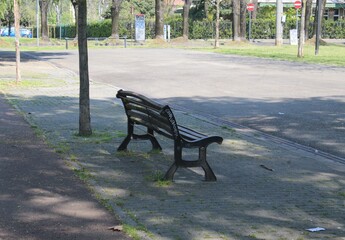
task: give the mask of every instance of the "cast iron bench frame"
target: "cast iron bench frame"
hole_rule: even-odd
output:
[[[217,179],[206,159],[206,150],[208,145],[212,143],[222,144],[223,138],[219,136],[208,136],[183,126],[178,125],[171,109],[168,105],[164,106],[142,95],[130,91],[118,90],[116,97],[122,100],[128,121],[127,124],[127,135],[117,150],[120,151],[126,151],[129,143],[131,139],[139,139],[150,140],[152,144],[152,149],[161,151],[162,149],[155,136],[154,133],[155,132],[168,138],[174,140],[174,162],[165,174],[164,179],[172,181],[175,173],[178,167],[202,167],[205,173],[205,181],[216,181]],[[197,160],[182,160],[182,152],[183,148],[199,148],[199,156]],[[141,125],[147,128],[147,133],[139,135],[134,133],[134,125]]]

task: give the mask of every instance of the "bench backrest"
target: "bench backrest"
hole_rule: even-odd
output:
[[[145,126],[153,130],[158,133],[175,140],[178,140],[180,137],[177,124],[173,113],[169,106],[165,104],[165,106],[153,101],[142,95],[129,91],[119,90],[116,97],[121,99],[123,103],[126,113],[129,122]]]

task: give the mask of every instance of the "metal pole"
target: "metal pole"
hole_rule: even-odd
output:
[[[315,50],[315,55],[318,55],[319,51],[320,40],[321,30],[321,23],[322,15],[321,17],[322,12],[321,9],[321,5],[322,1],[321,0],[317,0],[317,24],[316,33]]]
[[[251,40],[251,32],[252,18],[252,14],[251,13],[253,12],[249,11],[249,43]]]
[[[296,25],[297,35],[297,39],[298,37],[298,8],[296,8]]]
[[[37,46],[38,48],[40,44],[39,41],[39,0],[36,0],[36,32],[37,42]]]

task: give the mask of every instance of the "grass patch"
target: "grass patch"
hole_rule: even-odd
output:
[[[318,55],[315,55],[315,47],[309,43],[304,46],[304,58],[297,58],[297,53],[298,49],[297,46],[286,45],[280,46],[263,46],[244,44],[246,45],[239,45],[223,46],[217,49],[209,48],[203,48],[197,50],[207,51],[224,54],[233,54],[245,56],[251,56],[263,58],[267,58],[279,60],[285,60],[297,62],[302,62],[320,64],[330,65],[335,66],[345,66],[345,62],[343,61],[343,57],[345,54],[345,46],[339,45],[332,45],[320,46],[319,53]]]
[[[46,88],[60,86],[65,84],[65,81],[61,79],[56,79],[48,81],[45,79],[23,79],[17,83],[15,79],[11,80],[7,79],[0,79],[0,90],[5,90],[11,88]],[[40,77],[44,78],[41,76],[40,76]]]
[[[89,180],[93,178],[92,173],[91,175],[90,171],[83,167],[82,167],[79,169],[74,168],[73,170],[77,177],[78,176],[82,181],[86,181]]]
[[[112,131],[93,131],[92,135],[85,137],[86,136],[81,136],[77,133],[74,134],[74,136],[82,141],[82,142],[87,143],[96,143],[94,144],[108,143],[112,141],[113,139],[118,138],[122,138],[125,136],[127,136],[128,135],[120,131],[110,132]]]
[[[165,174],[160,171],[154,171],[145,177],[145,180],[149,181],[154,182],[156,186],[161,187],[165,187],[170,186],[172,182],[164,179]]]
[[[126,151],[118,151],[114,154],[118,157],[130,157],[139,158],[141,157],[145,159],[149,159],[150,158],[150,154],[148,153],[141,153],[128,150],[124,150]]]
[[[58,143],[56,147],[55,145],[55,150],[57,153],[64,154],[70,151],[71,150],[70,146],[66,143]]]

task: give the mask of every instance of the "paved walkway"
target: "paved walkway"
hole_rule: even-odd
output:
[[[91,107],[94,136],[87,138],[77,137],[78,121],[78,78],[62,69],[56,68],[44,62],[29,61],[23,64],[23,80],[32,78],[34,71],[36,84],[29,87],[13,87],[5,89],[7,99],[19,109],[34,129],[44,136],[50,147],[60,154],[56,159],[63,158],[66,167],[73,169],[86,180],[91,190],[110,208],[114,210],[121,221],[137,229],[139,233],[144,230],[142,238],[165,239],[322,239],[345,240],[345,165],[286,145],[278,145],[247,129],[231,129],[217,125],[206,119],[199,119],[188,114],[176,111],[178,121],[183,124],[210,134],[216,134],[225,137],[222,146],[210,145],[208,153],[209,162],[218,178],[217,183],[209,183],[202,181],[203,175],[199,169],[180,169],[175,176],[175,182],[169,185],[159,184],[153,181],[156,176],[166,171],[172,160],[172,142],[164,138],[159,139],[164,149],[163,153],[148,153],[150,144],[140,141],[131,143],[129,154],[117,154],[116,148],[122,140],[126,131],[126,118],[120,102],[115,99],[117,88],[93,82],[91,86]],[[74,191],[73,180],[67,180],[62,183],[69,191],[59,187],[51,187],[35,173],[42,189],[47,186],[63,195]],[[0,237],[6,239],[9,230],[24,231],[21,226],[16,224],[17,219],[2,227]],[[36,208],[25,215],[37,226],[42,218],[35,217]],[[11,200],[14,194],[1,194],[1,204]],[[0,79],[13,79],[11,74],[0,71]],[[324,227],[325,231],[309,232],[305,229],[314,227]],[[17,188],[18,195],[31,193],[22,188]],[[9,70],[14,67],[8,62],[0,66],[3,70],[6,66]],[[80,199],[69,198],[71,206],[76,201],[84,201]],[[22,151],[12,151],[16,156],[20,159]],[[29,136],[17,139],[23,141],[33,138]],[[47,229],[55,229],[55,225],[49,225]],[[194,152],[188,152],[187,156],[193,156]],[[33,191],[42,194],[36,187]],[[105,219],[100,217],[100,225]],[[49,163],[43,162],[42,167]]]
[[[5,101],[4,96],[0,94],[0,181],[0,240],[14,240],[23,239],[27,240],[66,239],[75,239],[88,240],[102,239],[106,240],[113,239],[131,239],[122,232],[113,232],[107,228],[121,224],[113,214],[105,209],[90,192],[86,185],[75,176],[62,157],[49,147],[49,140],[42,142],[39,126],[29,125],[19,113]],[[23,113],[24,117],[27,117],[27,113]],[[0,62],[0,68],[4,67]],[[21,104],[15,105],[21,108]]]

